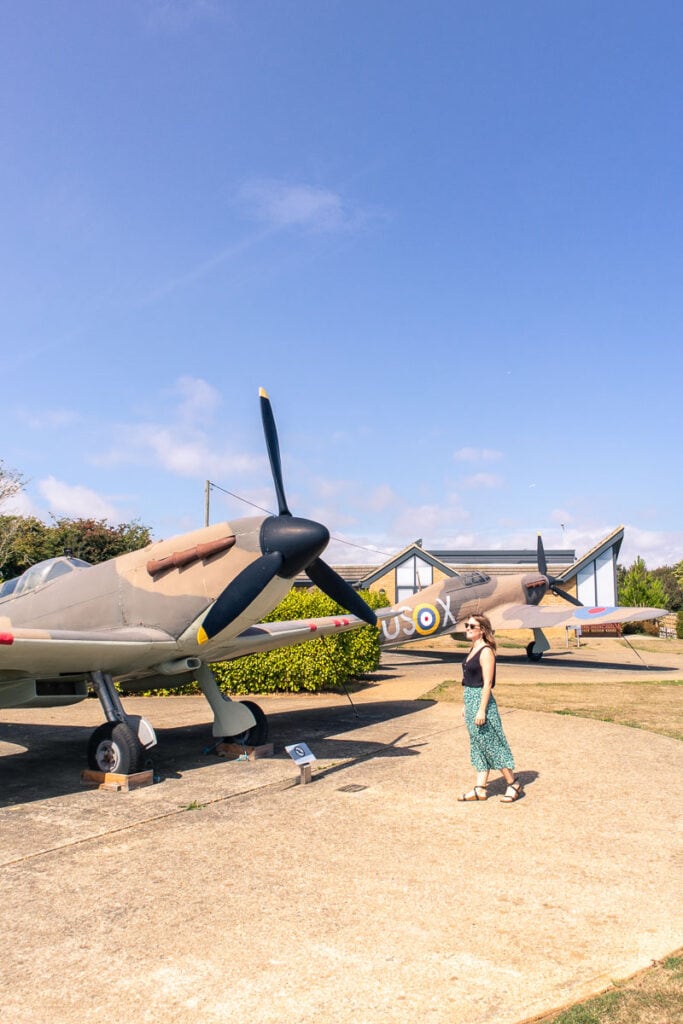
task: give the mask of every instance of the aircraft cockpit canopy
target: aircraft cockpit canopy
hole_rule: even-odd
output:
[[[73,571],[89,567],[92,564],[77,558],[66,556],[58,556],[35,564],[18,577],[5,581],[0,587],[0,599],[10,595],[15,596],[28,592],[58,577]]]

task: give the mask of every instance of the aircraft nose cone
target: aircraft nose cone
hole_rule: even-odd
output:
[[[267,518],[262,525],[260,542],[263,555],[278,552],[283,556],[283,563],[277,575],[285,579],[291,579],[304,570],[315,561],[328,544],[330,536],[327,528],[320,524],[309,520],[285,515]]]

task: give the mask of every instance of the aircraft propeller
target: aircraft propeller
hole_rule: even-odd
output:
[[[539,532],[537,542],[537,559],[539,572],[547,578],[549,590],[560,597],[576,606],[583,607],[582,602],[559,587],[558,582],[555,578],[549,575],[547,567],[547,562],[541,536]]]
[[[260,543],[262,554],[234,578],[220,595],[208,613],[199,631],[199,642],[206,642],[226,627],[244,611],[274,577],[292,579],[304,570],[311,581],[333,600],[369,624],[376,625],[377,620],[374,612],[351,586],[319,557],[329,542],[330,534],[325,526],[309,520],[292,516],[287,504],[284,488],[278,435],[269,397],[264,389],[260,389],[261,412],[265,438],[278,504],[278,515],[266,518],[261,527]]]

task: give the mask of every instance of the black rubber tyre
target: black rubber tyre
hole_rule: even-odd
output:
[[[106,722],[92,733],[87,745],[87,758],[89,767],[93,770],[127,775],[137,773],[144,768],[146,752],[129,726],[121,722]]]
[[[527,656],[530,661],[535,662],[540,662],[543,656],[543,652],[534,652],[533,648],[535,643],[532,641],[527,645],[526,650]]]
[[[269,731],[268,721],[267,717],[259,705],[251,701],[243,701],[242,703],[251,711],[256,720],[256,724],[244,733],[236,736],[226,737],[227,742],[242,743],[246,746],[250,746],[257,747],[267,742]]]

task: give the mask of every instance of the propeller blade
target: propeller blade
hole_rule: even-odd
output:
[[[547,562],[541,535],[539,532],[537,540],[537,559],[539,572],[548,579],[548,589],[557,596],[578,607],[583,607],[583,603],[572,595],[563,590],[558,586],[555,578],[548,574]]]
[[[549,584],[550,591],[572,604],[579,607],[584,607],[583,603],[572,595],[563,590],[552,581]]]
[[[278,436],[269,396],[264,388],[260,388],[259,392],[263,427],[268,454],[277,498],[279,515],[290,515],[285,495],[283,481],[281,460]]]
[[[271,552],[258,558],[239,573],[221,593],[207,614],[198,632],[197,639],[200,644],[207,642],[228,626],[232,622],[254,601],[271,580],[275,577],[283,562],[283,555],[279,552]]]
[[[537,563],[539,572],[543,575],[547,577],[547,564],[541,535],[539,532],[537,539]]]
[[[328,596],[348,611],[374,627],[377,623],[377,618],[374,612],[351,586],[351,585],[321,559],[317,558],[305,571],[313,583]]]

